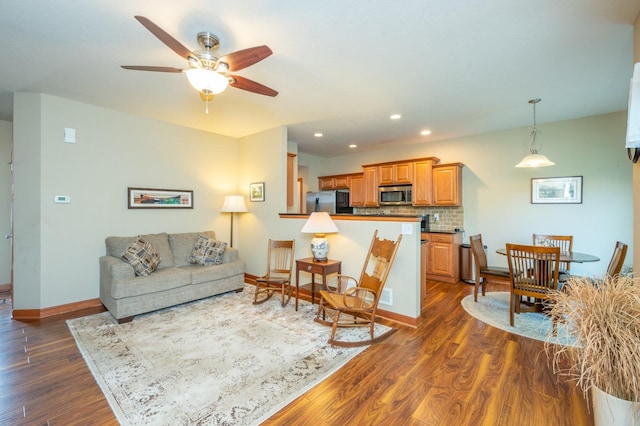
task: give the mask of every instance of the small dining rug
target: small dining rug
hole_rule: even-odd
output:
[[[243,292],[226,294],[138,316],[130,323],[118,324],[108,312],[66,321],[84,358],[110,404],[121,425],[247,425],[258,424],[333,373],[367,347],[339,348],[327,344],[331,329],[313,321],[317,306],[301,300],[298,312],[294,310],[294,299],[283,308],[277,296],[260,305],[253,305],[253,286],[247,285]],[[342,340],[365,340],[368,336],[368,327],[340,329]],[[376,337],[394,330],[390,328],[376,324]]]
[[[473,293],[462,299],[461,304],[467,313],[479,320],[496,328],[515,334],[542,341],[547,341],[558,344],[575,346],[575,339],[567,331],[567,327],[560,321],[557,325],[557,335],[552,337],[552,322],[550,317],[544,313],[534,312],[523,312],[514,315],[514,327],[509,324],[510,292],[487,292],[485,297],[479,294],[477,304],[473,298]]]

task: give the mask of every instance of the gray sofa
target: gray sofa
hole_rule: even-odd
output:
[[[165,233],[141,235],[142,238],[150,243],[160,256],[160,262],[155,270],[147,276],[136,276],[133,267],[120,257],[139,236],[125,237],[106,237],[106,255],[100,258],[100,300],[118,322],[123,323],[131,320],[136,315],[230,291],[243,291],[245,264],[239,257],[238,249],[227,247],[222,258],[222,264],[206,265],[189,264],[189,258],[200,233],[215,240],[215,233],[211,231],[201,232],[169,234]]]

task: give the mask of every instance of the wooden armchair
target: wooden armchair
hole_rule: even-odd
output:
[[[485,296],[486,284],[489,282],[495,282],[509,285],[510,282],[509,269],[505,267],[491,266],[487,266],[487,261],[486,252],[485,252],[481,234],[480,234],[470,236],[470,241],[471,249],[474,261],[475,271],[474,301],[477,302],[478,292],[480,285],[482,285],[482,295]]]
[[[267,271],[265,275],[256,279],[256,287],[253,304],[258,304],[263,303],[272,297],[275,292],[281,292],[282,296],[281,305],[284,306],[288,303],[292,295],[293,289],[291,281],[295,244],[295,240],[271,240],[270,238],[268,245]]]
[[[627,253],[628,245],[617,240],[614,250],[613,254],[607,269],[607,274],[611,279],[619,274],[621,270]]]
[[[375,343],[374,328],[377,308],[381,294],[401,240],[403,236],[399,235],[397,241],[381,240],[377,237],[378,232],[376,229],[359,279],[339,274],[333,278],[328,289],[320,291],[321,297],[315,321],[332,327],[329,343],[338,346],[359,346]],[[356,342],[348,342],[336,340],[337,327],[370,327],[370,339]],[[330,285],[333,281],[336,285]]]
[[[545,300],[551,300],[554,291],[558,289],[560,247],[533,246],[510,244],[506,244],[506,248],[511,282],[510,313],[510,325],[514,326],[514,312],[520,313],[520,302],[522,297],[528,297]],[[556,322],[554,317],[554,331],[555,333]]]

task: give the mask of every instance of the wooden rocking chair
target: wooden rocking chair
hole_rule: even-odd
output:
[[[277,292],[281,292],[281,305],[284,306],[288,303],[292,295],[292,289],[291,280],[293,261],[295,249],[295,240],[273,240],[269,239],[268,250],[267,271],[265,275],[256,279],[256,287],[253,304],[259,304],[268,300]]]
[[[401,235],[394,241],[384,239],[380,240],[377,236],[378,232],[376,229],[366,257],[359,281],[352,277],[339,274],[333,277],[330,283],[335,282],[335,288],[330,288],[319,291],[321,298],[315,321],[332,327],[329,343],[338,346],[359,346],[371,344],[380,339],[374,337],[374,330],[377,307],[384,286],[401,240]],[[370,327],[370,339],[362,341],[351,342],[341,341],[335,338],[337,327]]]

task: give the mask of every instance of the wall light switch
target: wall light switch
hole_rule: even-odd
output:
[[[67,204],[70,203],[70,196],[62,195],[58,195],[54,196],[54,202],[57,203]]]
[[[76,129],[72,128],[65,128],[64,131],[64,142],[69,143],[76,143]]]

